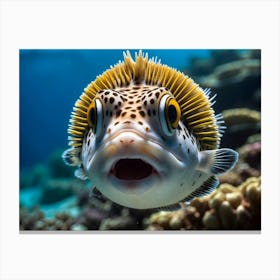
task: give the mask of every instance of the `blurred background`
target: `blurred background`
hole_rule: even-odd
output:
[[[165,215],[153,210],[142,211],[125,208],[108,201],[105,197],[90,196],[91,184],[74,178],[72,169],[62,163],[61,154],[67,147],[67,125],[74,104],[86,86],[109,67],[123,58],[123,50],[20,50],[19,56],[20,72],[20,230],[94,230],[127,229],[131,230],[194,229],[260,229],[260,181],[261,139],[260,135],[261,87],[261,50],[145,50],[149,57],[156,56],[165,64],[184,72],[203,88],[211,88],[212,93],[217,93],[215,108],[216,114],[222,112],[226,123],[227,129],[222,139],[221,146],[230,147],[240,151],[240,160],[234,170],[220,177],[222,187],[217,190],[220,196],[219,209],[210,202],[214,197],[194,201],[186,213],[181,212]],[[220,210],[222,204],[230,204],[227,210]],[[233,215],[224,217],[224,211]],[[235,220],[234,224],[229,224],[228,219]],[[133,57],[136,50],[130,50]],[[162,220],[166,219],[164,223],[158,222]]]

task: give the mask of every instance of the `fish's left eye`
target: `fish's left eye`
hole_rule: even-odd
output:
[[[87,116],[87,118],[89,125],[93,130],[95,134],[99,134],[101,132],[102,126],[103,117],[102,110],[102,104],[100,100],[98,99],[94,99],[96,100],[93,100],[88,109]]]
[[[159,114],[161,125],[163,130],[166,135],[172,135],[174,131],[177,127],[178,126],[181,115],[181,111],[179,105],[176,100],[168,95],[165,95],[161,98],[160,103]]]

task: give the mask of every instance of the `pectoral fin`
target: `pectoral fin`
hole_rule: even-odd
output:
[[[62,158],[65,163],[66,164],[72,166],[78,166],[82,163],[81,162],[80,158],[81,148],[72,148],[65,150],[62,155]]]
[[[184,199],[183,198],[182,202],[189,203],[193,198],[198,197],[205,196],[211,193],[216,189],[219,184],[219,181],[217,177],[216,176],[212,176],[206,180],[201,186],[190,194]]]
[[[74,175],[78,178],[82,180],[84,180],[88,179],[88,178],[83,168],[81,167],[75,170]]]
[[[226,172],[232,169],[236,163],[238,159],[238,153],[235,151],[231,149],[225,148],[221,148],[223,149],[201,151],[199,154],[199,163],[197,169],[206,173],[211,174],[218,175]]]

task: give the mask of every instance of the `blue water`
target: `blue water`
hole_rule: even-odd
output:
[[[51,152],[59,148],[67,149],[67,127],[69,118],[73,105],[87,85],[110,66],[123,59],[122,50],[20,50],[20,157],[20,162],[21,168],[31,166],[39,162],[43,162],[47,160]],[[156,56],[161,59],[161,62],[175,68],[180,69],[184,68],[189,65],[191,57],[209,57],[209,50],[143,50],[149,52],[149,57]],[[136,50],[130,50],[133,57]]]

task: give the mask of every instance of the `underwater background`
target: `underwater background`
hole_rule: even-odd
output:
[[[91,182],[84,182],[74,178],[73,169],[65,165],[61,158],[62,152],[68,147],[67,132],[68,121],[74,104],[86,86],[109,67],[122,59],[124,50],[19,50],[20,74],[20,196],[20,230],[177,230],[181,229],[210,230],[218,229],[223,230],[261,230],[261,84],[261,50],[149,50],[145,49],[149,57],[156,56],[165,64],[184,72],[203,88],[211,88],[212,93],[217,93],[214,109],[216,114],[222,112],[227,128],[222,138],[221,147],[229,147],[237,150],[240,157],[235,169],[219,177],[221,185],[209,196],[194,199],[185,209],[171,212],[129,209],[111,202],[104,197],[91,195]],[[130,50],[132,56],[137,50]]]

